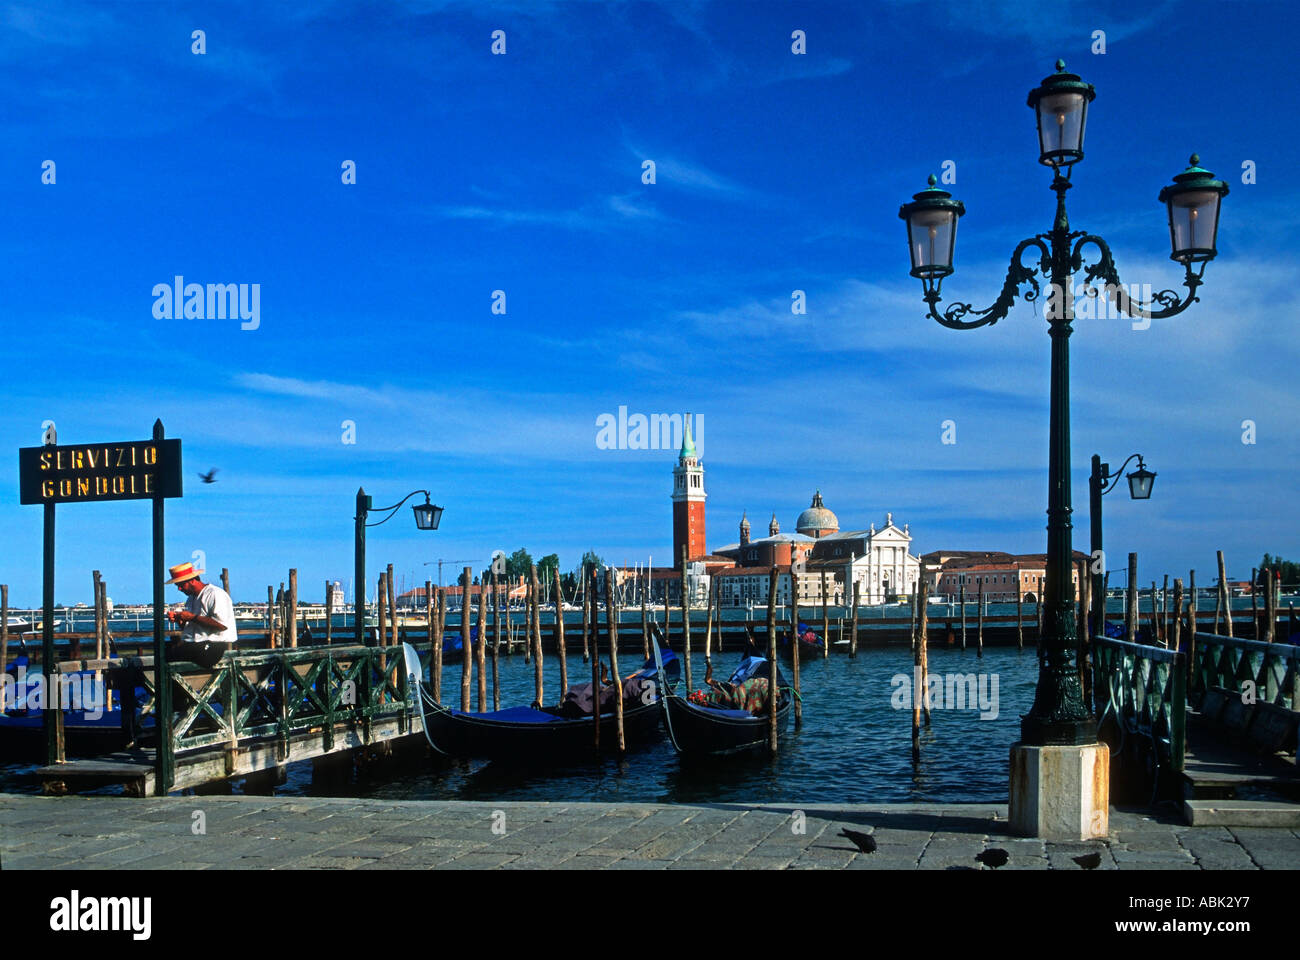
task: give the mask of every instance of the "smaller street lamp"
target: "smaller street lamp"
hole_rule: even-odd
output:
[[[1172,248],[1171,259],[1188,265],[1213,259],[1216,255],[1217,226],[1221,200],[1229,191],[1227,184],[1199,166],[1199,156],[1192,153],[1188,169],[1174,177],[1175,183],[1161,189],[1158,199],[1167,204]]]
[[[1109,464],[1102,462],[1099,455],[1093,454],[1091,461],[1092,468],[1089,483],[1090,502],[1091,562],[1095,566],[1102,552],[1102,496],[1115,487],[1125,468],[1136,458],[1138,465],[1137,469],[1127,475],[1131,500],[1146,500],[1150,498],[1156,473],[1146,470],[1141,453],[1130,455],[1116,472],[1111,473]],[[1104,631],[1105,598],[1103,594],[1103,574],[1094,569],[1092,573],[1092,629]]]
[[[354,559],[356,594],[354,598],[355,618],[355,643],[362,644],[364,640],[366,579],[365,564],[365,528],[381,525],[393,517],[399,508],[416,494],[424,493],[425,503],[412,506],[414,517],[418,530],[437,530],[444,508],[431,504],[429,490],[413,490],[395,505],[374,509],[372,497],[365,494],[364,488],[359,488],[357,493],[354,535]],[[381,519],[372,523],[367,522],[368,513],[372,511],[388,514]]]

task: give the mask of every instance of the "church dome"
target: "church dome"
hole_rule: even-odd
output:
[[[808,536],[817,537],[837,532],[839,528],[838,519],[834,513],[825,507],[819,491],[814,496],[810,507],[801,513],[797,519],[796,528],[798,533]]]

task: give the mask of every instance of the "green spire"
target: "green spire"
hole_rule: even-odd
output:
[[[681,458],[696,457],[696,449],[693,441],[691,429],[692,419],[692,415],[688,412],[685,417],[683,442],[679,456]]]

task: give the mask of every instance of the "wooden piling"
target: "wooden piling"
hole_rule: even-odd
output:
[[[1233,638],[1233,621],[1231,599],[1231,595],[1226,578],[1226,571],[1223,551],[1216,551],[1217,558],[1221,600],[1225,616],[1226,637]],[[1218,616],[1216,612],[1216,634],[1219,627]]]
[[[770,665],[768,698],[769,708],[769,748],[773,757],[778,752],[778,728],[777,715],[778,699],[777,668],[776,601],[778,578],[778,569],[774,564],[770,570],[767,621],[769,660]],[[798,595],[792,567],[790,574],[792,601]],[[798,623],[791,623],[792,643],[797,646],[799,639],[797,635]]]
[[[288,606],[289,610],[287,620],[289,644],[289,648],[297,648],[297,568],[290,568],[289,575]]]
[[[605,573],[605,596],[607,627],[609,643],[610,667],[614,688],[616,740],[618,756],[622,757],[625,752],[625,739],[622,688],[622,680],[619,670],[617,655],[618,641],[618,619],[614,608],[612,587],[613,569],[607,566]],[[599,710],[599,699],[597,699],[595,710],[598,718]]]
[[[931,706],[929,698],[928,670],[928,582],[922,576],[919,586],[920,592],[918,613],[919,617],[918,640],[920,654],[922,702],[925,727],[929,728]]]
[[[913,763],[920,761],[920,736],[922,713],[922,707],[927,701],[923,657],[923,647],[914,626],[912,636],[912,649],[914,668],[912,680],[914,686],[912,701],[912,723],[911,738]]]
[[[1151,608],[1150,625],[1151,641],[1152,645],[1164,645],[1160,635],[1160,623],[1158,606],[1157,589],[1156,580],[1151,581]]]
[[[1165,585],[1160,590],[1160,638],[1165,647],[1169,647],[1169,574],[1165,574]]]
[[[650,571],[647,570],[646,578],[646,583],[641,586],[641,629],[643,641],[643,646],[648,649],[650,641],[650,635],[648,611],[648,600],[647,596],[649,591],[650,579]],[[585,642],[585,631],[584,633],[584,644]]]
[[[498,574],[493,568],[491,583],[493,629],[493,639],[491,669],[493,711],[500,709],[499,675],[499,654],[501,623],[501,617]]]
[[[1100,615],[1100,623],[1097,628],[1099,636],[1106,636],[1105,627],[1107,622],[1106,613],[1106,604],[1108,597],[1108,587],[1110,572],[1106,571],[1103,576],[1102,587],[1102,594],[1099,605]]]
[[[683,545],[680,555],[680,572],[679,579],[681,616],[682,614],[683,646],[684,676],[687,690],[693,690],[691,650],[690,621],[690,602],[687,578],[687,548]]]
[[[981,576],[978,581],[977,596],[977,618],[978,622],[977,631],[977,658],[982,658],[983,650],[984,608],[984,582]]]
[[[1266,621],[1263,640],[1272,644],[1275,640],[1276,611],[1276,596],[1273,579],[1270,571],[1266,568],[1264,572],[1264,577],[1266,586],[1265,593],[1264,610]]]
[[[476,622],[477,644],[474,649],[477,675],[477,698],[478,712],[482,713],[487,711],[486,638],[486,619],[487,613],[486,602],[485,577],[481,576],[477,596],[477,615]]]
[[[829,657],[829,600],[827,578],[825,568],[821,572],[821,588],[823,631],[823,657]]]
[[[1258,612],[1257,597],[1259,588],[1260,576],[1260,572],[1256,568],[1252,568],[1251,575],[1251,638],[1255,640],[1259,640],[1261,635]]]
[[[1017,564],[1016,571],[1016,618],[1017,644],[1018,650],[1023,650],[1023,619],[1022,615],[1023,595],[1020,570]]]
[[[1189,574],[1189,589],[1187,649],[1185,658],[1186,670],[1185,689],[1189,692],[1194,691],[1195,665],[1195,645],[1197,629],[1197,593],[1195,571],[1191,570]]]
[[[554,570],[554,577],[556,590],[554,638],[557,647],[560,669],[560,697],[557,702],[562,704],[568,689],[567,676],[566,644],[565,640],[564,625],[563,594],[558,566]]]
[[[1138,619],[1138,560],[1136,552],[1129,552],[1128,557],[1128,576],[1125,603],[1125,625],[1126,641],[1130,643],[1136,642]]]
[[[325,644],[329,646],[332,642],[332,619],[333,609],[332,604],[333,598],[332,583],[327,579],[325,583]]]
[[[852,589],[853,607],[851,622],[850,651],[850,658],[856,658],[857,651],[860,595],[860,584],[855,578]]]
[[[718,586],[717,576],[710,577],[710,584],[706,602],[706,627],[705,650],[706,666],[711,664],[713,628],[714,618],[714,608]],[[718,628],[721,629],[721,623]]]
[[[967,645],[966,609],[964,595],[964,582],[959,585],[959,596],[961,631],[961,649],[965,652]]]
[[[387,645],[387,607],[386,574],[381,571],[377,583],[377,646],[383,647]]]
[[[802,724],[802,705],[797,695],[801,684],[800,677],[801,673],[800,662],[800,638],[798,633],[799,613],[799,602],[798,593],[792,577],[791,584],[792,588],[791,603],[792,678],[796,694],[794,702],[794,710],[796,729]],[[773,680],[769,684],[775,683],[775,671],[772,673]]]
[[[277,649],[275,606],[275,595],[273,585],[268,585],[267,622],[269,649]]]
[[[468,566],[464,566],[461,577],[462,595],[460,626],[462,645],[461,698],[461,711],[468,714],[471,709],[471,696],[473,655],[470,634],[470,586],[472,582],[472,569]]]
[[[722,653],[723,649],[724,624],[721,613],[720,581],[716,580],[716,574],[713,582],[717,584],[718,589],[714,591],[714,605],[716,617],[718,625],[718,636],[717,649],[718,653]]]
[[[398,641],[398,621],[393,566],[390,562],[386,567],[387,578],[386,582],[387,587],[390,639],[384,642],[388,645],[396,645]]]
[[[593,703],[593,725],[594,745],[596,756],[600,757],[600,726],[601,698],[599,638],[598,628],[599,614],[599,607],[596,601],[596,592],[598,580],[594,566],[584,576],[584,602],[591,613],[591,627],[592,631],[591,660]]]
[[[435,634],[433,650],[431,673],[435,701],[441,704],[442,675],[443,671],[443,648],[445,631],[447,600],[445,588],[439,587],[437,594],[437,604]]]
[[[590,644],[589,640],[590,632],[590,593],[587,574],[585,570],[580,569],[577,576],[581,579],[582,595],[582,629],[583,663],[588,663],[590,659]],[[644,594],[643,597],[643,632],[645,629],[645,623]]]
[[[535,702],[539,707],[545,703],[544,698],[543,652],[541,647],[540,620],[539,610],[540,604],[540,597],[537,573],[535,564],[530,564],[530,576],[531,598],[530,604],[531,616],[531,636],[530,641],[534,646],[532,653],[534,669],[535,687]]]
[[[1182,578],[1175,578],[1174,582],[1172,636],[1173,643],[1171,648],[1176,651],[1181,649],[1182,633],[1181,629],[1182,619],[1183,583]]]

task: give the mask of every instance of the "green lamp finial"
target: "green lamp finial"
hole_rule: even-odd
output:
[[[1065,64],[1063,59],[1058,59],[1055,65],[1057,73],[1064,72],[1065,68]]]
[[[1200,159],[1198,153],[1194,153],[1190,156],[1189,161],[1190,165],[1194,167],[1199,165]]]
[[[932,188],[936,186],[937,180],[936,176],[934,174],[930,174],[927,180],[928,186]]]

